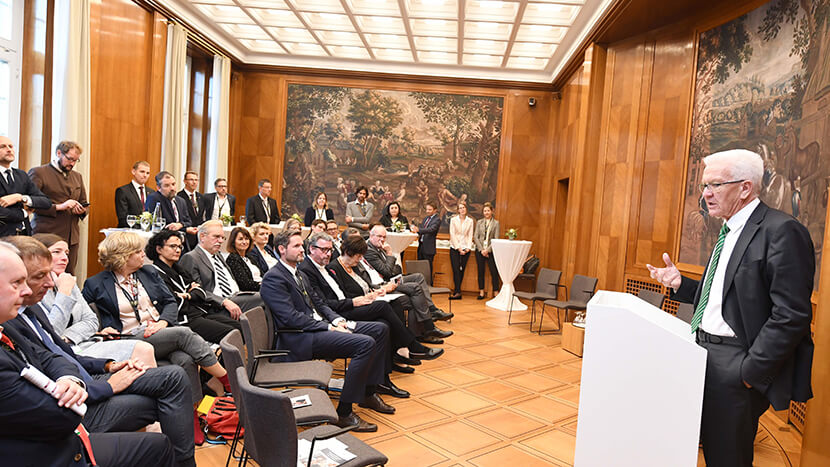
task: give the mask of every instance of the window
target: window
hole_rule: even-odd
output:
[[[0,135],[8,136],[16,142],[19,135],[20,97],[21,82],[20,78],[23,13],[23,6],[24,0],[0,0]]]

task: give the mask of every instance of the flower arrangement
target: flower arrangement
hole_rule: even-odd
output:
[[[143,231],[149,231],[152,226],[153,222],[153,214],[147,211],[143,211],[139,216],[139,223]]]
[[[223,226],[228,226],[232,224],[234,219],[232,215],[225,214],[220,217],[221,222],[222,220]]]
[[[518,236],[518,232],[516,228],[511,228],[506,231],[506,238],[510,240],[516,240]]]
[[[397,221],[391,226],[393,232],[402,232],[407,229],[407,224],[406,224],[401,221]]]
[[[297,213],[296,212],[290,217],[296,220],[302,224],[304,222],[302,217]]]

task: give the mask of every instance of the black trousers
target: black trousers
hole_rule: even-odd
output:
[[[735,342],[724,342],[720,343],[704,342],[698,336],[698,343],[707,350],[707,362],[701,425],[701,438],[707,467],[752,467],[753,449],[760,416],[766,411],[770,404],[763,394],[752,388],[747,388],[743,383],[741,375],[741,364],[747,353],[742,344]]]
[[[384,323],[389,327],[390,347],[393,352],[402,347],[408,347],[415,339],[415,335],[404,325],[401,311],[395,312],[388,302],[376,301],[367,305],[356,307],[350,310],[340,312],[341,316],[350,320],[359,321],[379,321]]]
[[[241,325],[239,321],[232,318],[226,313],[209,313],[205,315],[188,319],[187,326],[206,341],[212,343],[219,343],[223,337],[234,329],[241,330]]]
[[[391,355],[389,351],[389,330],[385,324],[377,322],[358,322],[353,334],[334,331],[310,332],[312,340],[312,359],[328,359],[351,358],[345,375],[344,384],[340,399],[341,403],[358,403],[363,401],[367,392],[367,386],[374,386],[384,383],[388,374],[391,370]]]
[[[102,467],[116,466],[121,467],[171,467],[177,465],[172,447],[169,440],[165,435],[157,433],[90,433],[90,443],[97,464]],[[189,462],[179,462],[179,465],[196,465],[191,458]]]
[[[429,264],[430,270],[430,274],[431,278],[433,274],[433,262],[435,253],[429,254],[425,254],[422,250],[421,246],[419,244],[417,251],[417,260],[427,260]],[[430,283],[433,281],[429,280],[428,282]]]
[[[450,256],[454,285],[454,293],[458,294],[461,293],[461,285],[469,257],[471,256],[469,252],[465,255],[461,255],[459,251],[453,248],[450,248]]]
[[[497,293],[500,287],[500,282],[495,260],[491,251],[487,257],[484,257],[477,249],[475,253],[477,268],[478,284],[479,290],[484,290],[485,278],[485,263],[489,267],[494,293]]]

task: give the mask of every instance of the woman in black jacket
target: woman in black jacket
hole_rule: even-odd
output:
[[[380,223],[385,226],[389,230],[394,230],[394,225],[399,222],[403,225],[401,231],[409,228],[408,218],[402,214],[400,205],[398,201],[393,201],[387,205],[381,218],[380,219]]]
[[[321,219],[325,221],[334,220],[333,210],[328,207],[327,202],[327,196],[325,192],[318,192],[315,197],[315,200],[312,206],[308,207],[305,212],[304,219],[305,226],[310,227],[312,223],[315,219]]]
[[[249,291],[258,292],[260,289],[261,275],[259,267],[247,256],[252,247],[252,238],[247,228],[243,227],[236,227],[231,232],[225,249],[230,253],[225,259],[231,274],[239,287],[239,291]]]
[[[145,253],[152,261],[155,268],[172,294],[176,299],[179,312],[178,317],[180,325],[185,325],[208,342],[217,343],[228,333],[235,329],[241,330],[240,323],[224,313],[215,311],[212,306],[205,298],[204,292],[199,284],[193,281],[189,272],[180,267],[178,262],[182,251],[182,241],[179,232],[164,229],[151,238],[145,248]]]

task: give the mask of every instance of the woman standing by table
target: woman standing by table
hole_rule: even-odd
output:
[[[310,227],[313,220],[320,219],[327,221],[334,220],[333,210],[328,207],[327,202],[327,196],[325,192],[318,192],[315,197],[315,200],[313,206],[308,207],[305,212],[304,219],[305,226]]]
[[[389,230],[393,230],[393,226],[400,221],[404,229],[408,228],[409,223],[407,218],[401,212],[400,202],[394,201],[388,204],[383,215],[380,219],[380,223]]]
[[[483,210],[484,218],[477,221],[474,235],[475,253],[477,265],[479,293],[477,300],[481,300],[485,299],[484,281],[485,281],[485,262],[489,268],[493,287],[493,295],[499,290],[499,277],[492,251],[491,240],[498,237],[500,229],[498,220],[494,219],[493,214],[493,208],[491,203],[487,202],[483,206]]]
[[[449,298],[452,300],[459,300],[462,298],[461,291],[461,285],[466,268],[473,246],[474,220],[467,216],[467,206],[466,202],[459,202],[457,205],[457,215],[452,218],[450,222],[450,257],[454,283],[454,294]]]

